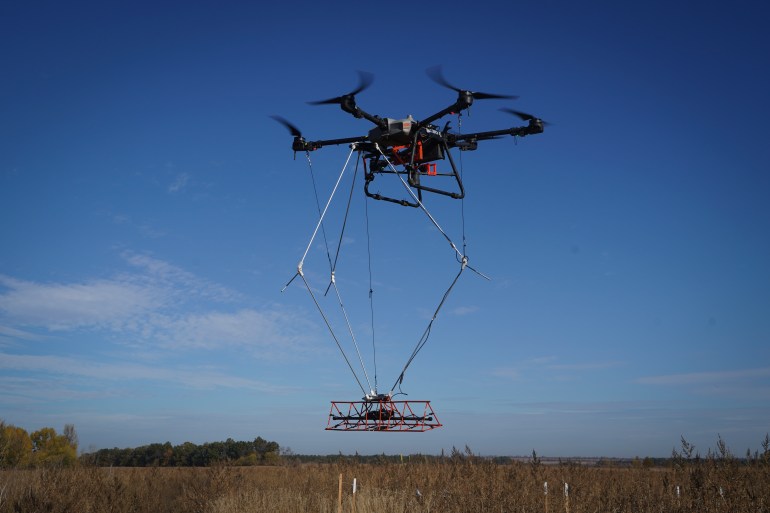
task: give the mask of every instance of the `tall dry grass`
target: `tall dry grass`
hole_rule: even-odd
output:
[[[335,464],[270,467],[233,467],[116,469],[91,467],[0,471],[0,513],[21,512],[105,512],[290,513],[303,512],[334,513],[338,512],[338,486],[340,473],[344,481],[342,503],[346,513],[384,513],[413,512],[417,513],[516,512],[538,513],[651,512],[697,513],[706,512],[770,512],[770,465],[758,463],[750,464],[733,459],[684,460],[665,468],[620,468],[588,467],[575,464],[547,465],[536,462],[499,464],[471,455],[432,461],[411,461],[404,463],[362,464],[350,459]],[[358,490],[354,497],[351,488],[352,479],[357,478]],[[564,496],[564,483],[569,483],[569,496]],[[544,492],[544,482],[548,482],[548,496]]]

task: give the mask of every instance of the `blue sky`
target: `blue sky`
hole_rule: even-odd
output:
[[[75,423],[82,449],[264,437],[301,453],[435,453],[467,445],[481,454],[667,456],[683,435],[705,454],[720,434],[737,454],[756,449],[770,426],[770,151],[767,7],[761,2],[683,4],[595,2],[482,2],[469,6],[423,3],[401,11],[368,4],[295,2],[264,8],[243,3],[30,2],[0,4],[0,329],[0,418],[29,430]],[[356,97],[365,110],[382,116],[423,118],[454,102],[455,94],[429,81],[424,70],[438,63],[457,87],[521,96],[517,101],[479,100],[461,120],[464,132],[504,128],[518,124],[498,108],[516,108],[553,122],[541,136],[491,141],[461,156],[467,196],[462,206],[470,263],[493,280],[464,272],[403,383],[409,399],[429,399],[445,427],[419,436],[324,432],[330,400],[356,400],[361,394],[305,290],[295,283],[282,293],[309,241],[318,214],[305,157],[290,152],[291,137],[268,115],[286,116],[311,139],[360,135],[371,127],[334,107],[305,104],[351,91],[359,68],[375,74],[373,86]],[[390,388],[458,267],[451,250],[419,211],[381,202],[369,202],[379,390]],[[372,374],[364,198],[358,185],[336,276]],[[311,157],[320,195],[326,199],[348,153],[345,147],[316,151]],[[461,202],[431,196],[425,203],[454,240],[462,240]],[[329,269],[323,248],[313,243],[304,267],[315,288],[325,289]],[[343,201],[330,208],[329,239],[336,239]],[[323,306],[337,315],[330,295]]]

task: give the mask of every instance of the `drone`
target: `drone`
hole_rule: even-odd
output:
[[[282,290],[300,277],[364,396],[360,401],[332,401],[326,429],[336,431],[421,432],[442,427],[429,401],[407,399],[394,401],[395,396],[407,394],[401,388],[407,369],[428,340],[434,322],[462,273],[468,269],[484,278],[489,278],[469,265],[466,253],[464,223],[462,228],[463,242],[460,250],[423,204],[423,195],[436,194],[455,199],[465,198],[461,164],[459,172],[450,150],[475,151],[480,141],[496,139],[506,136],[520,137],[542,133],[547,123],[533,115],[511,109],[499,109],[524,121],[527,125],[498,130],[468,133],[450,130],[450,122],[441,119],[451,114],[461,115],[477,100],[518,98],[514,96],[476,92],[455,87],[444,78],[440,66],[434,66],[426,72],[434,82],[457,93],[457,99],[449,106],[421,120],[408,116],[402,119],[385,118],[371,114],[358,106],[355,96],[371,86],[374,75],[359,70],[359,85],[348,94],[309,103],[313,105],[339,105],[344,112],[374,125],[366,135],[334,139],[308,140],[297,127],[282,117],[270,116],[285,127],[293,137],[292,151],[306,153],[312,177],[310,153],[326,146],[349,145],[351,150],[337,181],[339,185],[354,151],[358,154],[347,205],[342,219],[337,254],[332,261],[329,245],[325,241],[330,273],[329,284],[324,295],[333,287],[341,313],[361,365],[368,392],[346,354],[332,325],[303,270],[305,260],[321,227],[337,189],[335,185],[323,210],[315,190],[319,216],[309,242],[293,276]],[[460,267],[438,303],[431,318],[389,392],[379,394],[375,359],[374,384],[370,381],[335,278],[340,247],[350,211],[353,187],[357,182],[359,162],[363,162],[364,191],[367,197],[422,210],[436,229],[448,242]],[[408,193],[407,198],[398,198],[370,190],[377,176],[395,174]],[[369,297],[372,320],[372,345],[374,349],[374,304],[372,298],[372,268],[369,264]],[[448,160],[448,166],[439,173],[438,161]],[[367,243],[369,248],[368,214],[365,218]]]
[[[457,88],[445,79],[439,65],[426,69],[427,74],[434,82],[457,93],[457,100],[445,108],[421,120],[416,120],[410,115],[402,119],[384,118],[367,112],[357,105],[356,95],[368,88],[373,83],[373,74],[359,70],[359,85],[347,94],[319,101],[307,102],[312,105],[322,105],[337,104],[345,112],[358,119],[365,119],[374,124],[368,135],[324,140],[307,140],[299,129],[281,116],[273,115],[272,118],[286,127],[294,138],[291,147],[294,152],[311,152],[327,146],[350,145],[362,153],[365,166],[364,191],[367,197],[411,207],[419,207],[422,203],[423,192],[442,195],[457,199],[464,199],[465,191],[461,176],[449,149],[456,148],[463,152],[477,150],[479,141],[497,139],[505,136],[522,137],[543,132],[547,123],[533,115],[507,108],[499,109],[524,121],[527,125],[498,130],[461,134],[450,131],[450,121],[441,126],[435,124],[447,115],[460,113],[469,109],[475,100],[498,99],[517,99],[517,96],[486,93]],[[377,175],[395,174],[406,178],[406,183],[417,193],[411,195],[410,199],[394,198],[369,190]],[[451,189],[441,188],[428,180],[438,176],[454,178],[454,184]],[[449,160],[451,170],[438,172],[436,161]]]

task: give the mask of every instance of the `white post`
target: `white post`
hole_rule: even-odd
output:
[[[565,482],[564,485],[565,508],[565,513],[569,513],[569,486],[567,482]]]

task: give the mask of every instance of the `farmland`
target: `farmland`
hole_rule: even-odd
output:
[[[586,465],[568,461],[547,465],[535,455],[527,461],[500,461],[478,457],[467,449],[442,458],[413,456],[396,461],[389,458],[380,462],[340,456],[335,463],[305,463],[289,458],[274,466],[226,466],[167,468],[114,468],[86,465],[3,470],[0,474],[0,512],[173,512],[228,513],[253,512],[354,512],[556,512],[770,512],[770,466],[765,455],[740,460],[727,453],[710,453],[704,457],[676,452],[665,466],[652,466],[636,460],[629,465]],[[351,485],[354,478],[357,484],[355,496]]]

